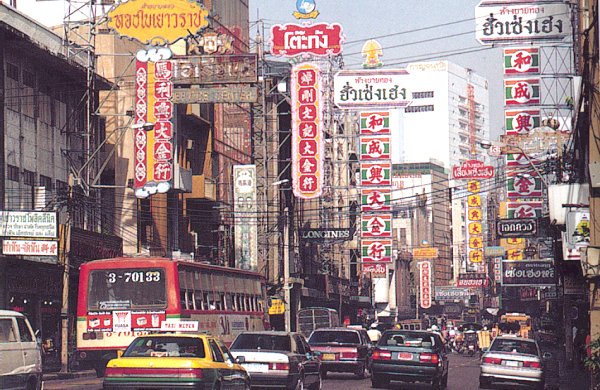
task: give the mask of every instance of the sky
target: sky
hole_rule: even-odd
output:
[[[316,0],[317,9],[320,13],[316,22],[341,23],[346,37],[343,52],[345,69],[360,69],[362,64],[361,47],[367,39],[376,38],[383,47],[384,68],[403,68],[408,62],[448,60],[473,71],[488,79],[490,91],[490,132],[492,139],[497,139],[503,130],[502,55],[501,48],[480,45],[475,38],[475,26],[474,15],[478,0]],[[261,19],[264,23],[267,34],[272,24],[299,23],[291,14],[295,11],[296,0],[248,0],[251,26],[250,37],[256,34],[256,21]],[[43,24],[50,25],[62,24],[66,11],[64,2],[60,0],[17,0],[18,9]],[[72,2],[74,8],[81,2]]]

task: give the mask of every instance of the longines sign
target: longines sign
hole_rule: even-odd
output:
[[[348,241],[352,239],[351,229],[347,228],[318,228],[314,229],[304,229],[300,230],[301,238],[306,241],[315,241],[319,242],[332,241]]]
[[[534,236],[537,232],[537,221],[534,219],[505,219],[497,221],[497,232],[500,237],[515,237]]]

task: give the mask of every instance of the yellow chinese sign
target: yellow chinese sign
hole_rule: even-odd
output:
[[[479,222],[470,222],[468,225],[468,231],[470,235],[482,235],[482,224]]]
[[[510,260],[523,260],[523,251],[519,249],[511,249],[507,251],[507,259]]]
[[[470,208],[468,211],[468,217],[470,221],[478,221],[482,220],[482,212],[480,208]]]
[[[481,199],[480,195],[472,195],[468,196],[468,206],[471,207],[480,207],[481,205]]]
[[[208,26],[208,11],[200,4],[194,1],[180,0],[131,0],[124,2],[120,2],[108,12],[108,26],[114,30],[121,36],[135,39],[145,44],[156,45],[164,45],[171,44],[180,39],[194,34]]]
[[[483,251],[479,250],[474,250],[469,252],[469,259],[471,263],[481,263],[483,258]]]
[[[500,244],[500,245],[508,248],[509,249],[525,249],[526,245],[526,243],[525,238],[520,238],[514,237],[516,238],[511,238],[501,239]]]
[[[438,249],[433,247],[426,247],[422,248],[413,248],[413,258],[418,259],[434,259],[438,257]]]
[[[483,242],[481,238],[477,236],[473,236],[469,238],[469,247],[473,249],[482,249],[483,247]]]
[[[481,184],[480,181],[474,180],[467,182],[467,190],[471,193],[479,193],[481,188]]]
[[[271,301],[271,305],[268,312],[271,315],[277,315],[284,314],[285,312],[285,306],[282,300],[280,299],[272,299]]]

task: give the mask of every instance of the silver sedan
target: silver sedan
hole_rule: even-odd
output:
[[[490,347],[482,356],[481,360],[479,381],[481,388],[486,388],[493,382],[502,382],[526,384],[537,389],[544,389],[544,360],[548,359],[552,356],[547,352],[542,356],[540,349],[536,341],[532,339],[507,336],[500,336],[495,338]]]

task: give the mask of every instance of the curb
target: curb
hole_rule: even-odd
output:
[[[58,372],[53,372],[43,373],[42,377],[42,381],[61,380],[65,380],[77,378],[88,377],[92,376],[96,378],[96,372],[93,370],[85,370],[87,371],[66,372],[68,373]]]

